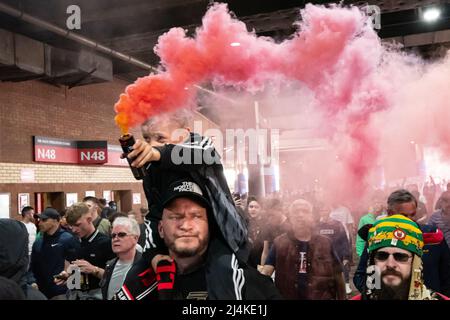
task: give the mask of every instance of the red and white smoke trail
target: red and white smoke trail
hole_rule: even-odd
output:
[[[161,60],[161,72],[139,79],[133,84],[128,86],[115,106],[117,123],[123,132],[142,123],[149,117],[185,106],[195,95],[194,85],[211,82],[217,87],[226,86],[249,92],[264,91],[266,87],[275,81],[283,83],[299,82],[314,94],[311,103],[322,117],[321,127],[330,134],[333,150],[340,157],[339,170],[334,170],[329,188],[337,194],[358,196],[363,194],[369,183],[369,177],[385,157],[399,158],[393,162],[401,168],[403,160],[395,147],[413,139],[420,143],[431,143],[442,146],[442,151],[450,157],[449,101],[450,59],[427,67],[421,61],[384,46],[368,22],[368,18],[356,7],[346,8],[335,5],[330,7],[307,5],[301,12],[302,19],[298,24],[298,32],[289,39],[279,43],[248,31],[244,23],[231,16],[225,4],[214,4],[206,13],[194,37],[188,37],[183,29],[175,27],[160,37],[155,50]]]
[[[204,16],[202,26],[197,30],[195,38],[188,38],[182,28],[174,28],[161,36],[155,50],[161,59],[161,66],[165,69],[161,73],[141,78],[127,88],[115,107],[117,113],[116,122],[125,131],[130,127],[138,125],[150,116],[180,107],[185,103],[190,94],[192,85],[208,81],[242,88],[250,91],[260,89],[260,85],[272,78],[274,74],[281,74],[288,80],[298,80],[314,88],[319,87],[326,81],[325,76],[338,62],[341,55],[348,44],[357,37],[364,25],[365,17],[356,8],[346,9],[336,7],[332,9],[308,5],[303,12],[303,22],[299,25],[301,30],[291,39],[276,45],[270,38],[260,37],[248,31],[244,23],[232,18],[225,4],[214,4]],[[238,47],[231,46],[230,43],[239,43]]]

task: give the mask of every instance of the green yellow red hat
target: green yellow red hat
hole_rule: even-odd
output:
[[[416,223],[410,219],[402,215],[397,214],[383,218],[375,222],[375,224],[369,229],[368,240],[368,248],[369,252],[385,247],[397,247],[411,252],[421,257],[423,253],[422,249],[424,244],[423,240],[423,236],[421,231]]]

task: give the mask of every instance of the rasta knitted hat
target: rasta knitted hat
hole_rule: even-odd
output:
[[[423,236],[421,231],[416,223],[410,219],[402,215],[397,214],[380,219],[369,229],[368,240],[368,248],[369,252],[385,247],[395,247],[403,249],[413,253],[421,257],[423,253],[422,249],[424,244],[423,240]]]

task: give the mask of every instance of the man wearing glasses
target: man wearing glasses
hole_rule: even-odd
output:
[[[352,300],[450,300],[446,296],[428,289],[425,285],[422,272],[423,236],[422,232],[416,223],[405,216],[397,214],[378,220],[369,231],[368,240],[369,264],[368,272],[371,269],[372,274],[368,275],[366,290],[362,295],[355,296]]]
[[[102,291],[103,300],[111,300],[119,289],[121,288],[128,272],[136,261],[137,261],[141,258],[141,254],[136,248],[140,234],[140,227],[135,219],[124,217],[119,217],[114,220],[111,236],[113,252],[117,255],[117,257],[107,262],[102,280],[100,284]]]
[[[419,228],[423,234],[424,244],[422,260],[423,264],[424,280],[427,287],[435,291],[441,292],[445,295],[450,295],[450,251],[443,237],[442,231],[432,225],[422,225],[418,224]],[[415,221],[417,206],[417,201],[409,191],[401,189],[395,191],[389,195],[387,202],[387,212],[389,216],[400,214],[414,221]],[[362,255],[357,269],[354,275],[354,283],[360,292],[365,291],[364,286],[366,282],[366,270],[368,263],[368,254],[366,249]],[[367,239],[369,229],[373,225],[367,225],[359,230],[358,233],[363,239]]]

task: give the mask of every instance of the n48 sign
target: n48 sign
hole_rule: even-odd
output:
[[[90,161],[91,159],[97,161],[97,160],[102,161],[104,161],[106,157],[105,156],[105,152],[103,151],[96,151],[92,152],[89,151],[85,152],[81,152],[80,155],[80,160],[81,162],[86,161]]]
[[[103,149],[102,151],[96,150],[85,150],[81,149],[80,151],[79,149],[79,163],[106,163],[107,161],[107,154]]]
[[[79,141],[48,137],[34,136],[34,161],[39,162],[68,163],[75,164],[104,164],[108,163],[108,145],[106,140],[86,140]],[[120,154],[116,157],[120,158]],[[120,152],[121,148],[118,146]]]
[[[38,148],[37,151],[37,157],[38,159],[47,160],[56,160],[56,150],[54,149],[44,149]]]

